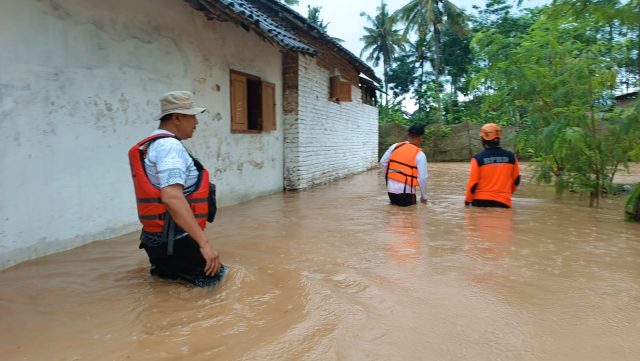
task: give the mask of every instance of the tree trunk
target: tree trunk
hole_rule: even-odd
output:
[[[418,88],[421,89],[422,89],[424,82],[424,61],[423,57],[420,61],[420,76]],[[421,110],[422,110],[422,98],[421,96],[417,96],[418,104],[418,109]]]
[[[637,36],[636,34],[637,40],[637,52],[636,56],[637,56],[636,60],[637,70],[638,77],[640,77],[640,27],[638,27],[637,32]]]
[[[590,207],[599,207],[599,201],[601,193],[601,177],[600,156],[597,143],[596,122],[595,110],[593,98],[592,78],[590,76],[589,80],[590,104],[590,122],[591,140],[593,151],[594,159],[592,160],[595,179],[595,189],[591,192],[590,203]]]
[[[440,32],[436,24],[434,24],[433,27],[434,53],[434,65],[435,87],[435,93],[436,109],[435,118],[437,124],[442,122],[441,110],[440,87],[439,78],[440,80]]]
[[[383,78],[385,90],[385,107],[388,107],[389,103],[388,98],[388,81],[387,83],[388,74],[389,62],[385,60],[384,62],[383,60]]]

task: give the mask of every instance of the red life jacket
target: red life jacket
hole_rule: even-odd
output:
[[[137,204],[138,214],[139,219],[143,226],[143,231],[158,233],[163,232],[164,220],[167,216],[166,207],[161,201],[161,194],[160,189],[153,185],[148,178],[144,166],[144,161],[148,148],[152,142],[158,139],[170,137],[177,138],[170,134],[156,134],[142,140],[132,147],[128,153],[134,186]],[[209,173],[198,160],[192,157],[195,165],[199,172],[198,179],[195,185],[195,191],[186,196],[197,223],[203,229],[205,228],[208,214],[209,178]]]

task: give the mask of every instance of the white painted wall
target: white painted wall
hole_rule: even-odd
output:
[[[219,190],[219,204],[227,205],[281,190],[283,185],[282,78],[281,54],[278,49],[230,23],[212,22],[180,0],[22,0],[0,2],[0,167],[2,172],[0,188],[0,269],[24,260],[66,249],[100,238],[107,238],[138,229],[133,192],[127,157],[128,148],[158,127],[153,117],[159,112],[159,98],[165,91],[181,89],[195,91],[197,101],[211,111],[202,116],[194,138],[186,143],[210,170]],[[253,135],[230,134],[229,69],[246,72],[276,84],[278,131]]]
[[[317,65],[316,58],[299,56],[299,87],[298,100],[299,104],[298,115],[287,115],[285,121],[285,187],[289,189],[300,189],[319,184],[373,168],[377,165],[378,141],[378,121],[377,108],[362,103],[360,89],[352,85],[352,102],[344,102],[338,103],[329,101],[330,77],[337,74],[331,74],[325,69]]]

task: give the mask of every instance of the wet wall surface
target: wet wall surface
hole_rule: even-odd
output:
[[[214,289],[201,289],[149,277],[145,252],[137,249],[137,233],[92,243],[69,251],[30,261],[0,272],[0,359],[5,360],[383,360],[638,360],[640,348],[640,225],[623,222],[622,199],[604,199],[600,209],[588,209],[588,200],[569,194],[558,200],[550,188],[525,184],[517,191],[513,209],[484,209],[462,207],[468,164],[430,163],[430,203],[409,208],[389,206],[381,173],[375,170],[306,191],[275,194],[219,210],[218,219],[207,231],[231,273]]]

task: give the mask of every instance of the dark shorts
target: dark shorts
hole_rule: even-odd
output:
[[[506,208],[510,208],[509,206],[503,203],[493,200],[475,200],[471,202],[471,205],[475,207],[487,207]]]
[[[143,245],[151,264],[150,274],[152,275],[167,279],[178,279],[186,281],[198,287],[206,287],[216,285],[224,275],[226,271],[226,267],[222,266],[219,272],[212,276],[205,275],[204,270],[206,263],[200,252],[199,246],[189,235],[174,240],[174,253],[171,257],[167,255],[167,244],[163,243],[157,246],[153,246]]]
[[[400,194],[392,193],[388,192],[388,194],[391,204],[404,207],[414,205],[416,204],[416,195],[412,193],[404,193]]]

